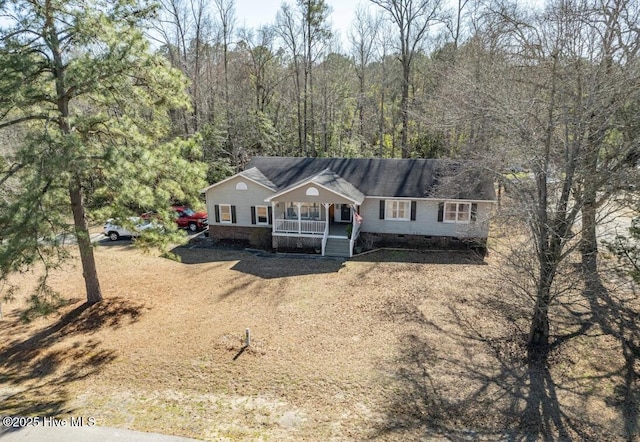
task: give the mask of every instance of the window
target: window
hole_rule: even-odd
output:
[[[319,196],[319,192],[317,188],[313,187],[309,187],[306,191],[306,195],[309,196]]]
[[[320,219],[320,206],[316,203],[300,203],[300,218],[307,220],[316,220]],[[298,203],[289,203],[287,210],[286,219],[298,219]]]
[[[268,207],[266,206],[257,206],[255,207],[256,213],[256,218],[257,224],[268,224]]]
[[[223,223],[231,223],[232,219],[231,206],[227,204],[222,204],[219,206],[220,214],[220,222]]]
[[[461,203],[447,202],[444,206],[444,217],[443,221],[446,223],[460,223],[465,224],[470,222],[471,216],[471,203]]]
[[[300,208],[301,212],[301,219],[319,219],[320,215],[319,207],[316,202],[312,204],[310,203],[303,203]]]
[[[294,203],[289,203],[289,206],[287,207],[286,218],[289,219],[296,219],[298,218],[297,213],[297,205],[294,205]]]
[[[390,220],[410,220],[410,216],[411,202],[409,201],[391,200],[386,200],[386,208],[385,219]]]
[[[242,182],[238,182],[236,185],[236,190],[240,191],[244,191],[248,190],[246,183]]]

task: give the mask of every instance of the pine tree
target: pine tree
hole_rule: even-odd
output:
[[[70,256],[58,240],[61,234],[73,233],[77,239],[85,282],[88,303],[99,302],[102,297],[87,221],[92,216],[133,214],[142,209],[161,208],[167,222],[170,200],[192,200],[202,184],[203,168],[194,159],[201,157],[196,140],[168,140],[168,110],[186,106],[185,80],[160,57],[152,54],[142,33],[142,25],[155,11],[151,5],[135,0],[98,0],[90,3],[80,0],[16,0],[3,3],[0,23],[7,24],[0,32],[0,129],[19,131],[22,136],[0,159],[0,228],[3,237],[0,246],[0,279],[40,262],[49,269]]]

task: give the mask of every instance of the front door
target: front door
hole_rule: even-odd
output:
[[[350,206],[346,204],[342,204],[341,207],[341,221],[346,222],[350,222],[351,220],[351,208]]]

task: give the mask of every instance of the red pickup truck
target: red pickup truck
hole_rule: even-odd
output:
[[[181,206],[174,206],[172,207],[176,214],[176,222],[179,228],[187,228],[191,232],[196,232],[205,229],[208,225],[208,220],[207,213],[203,211],[196,212],[189,207]]]

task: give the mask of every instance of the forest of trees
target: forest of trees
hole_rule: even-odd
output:
[[[239,28],[232,0],[205,2],[198,0],[163,0],[159,19],[150,22],[148,34],[160,52],[189,78],[192,109],[173,115],[175,134],[203,133],[205,161],[219,162],[210,172],[211,181],[227,166],[239,167],[252,155],[383,157],[427,157],[452,155],[466,142],[460,127],[451,127],[442,114],[437,97],[447,86],[447,70],[454,69],[459,48],[473,44],[472,19],[481,6],[465,2],[459,4],[459,14],[452,15],[440,1],[374,1],[372,7],[360,6],[344,40],[330,27],[330,7],[322,0],[299,0],[293,3],[283,3],[270,25],[255,29]]]

